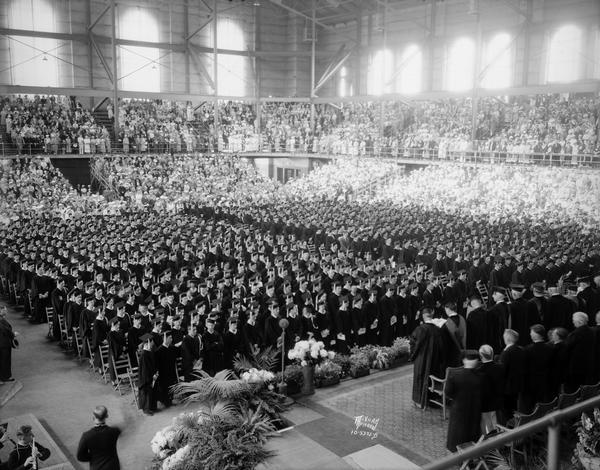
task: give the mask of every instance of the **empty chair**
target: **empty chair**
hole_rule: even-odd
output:
[[[446,369],[446,376],[442,379],[433,375],[429,375],[429,380],[430,384],[428,388],[430,394],[430,398],[428,399],[428,403],[432,403],[441,407],[442,409],[442,416],[445,421],[446,417],[446,410],[448,405],[449,399],[446,395],[446,383],[449,376],[454,370],[460,369],[461,368],[450,368],[450,367]]]

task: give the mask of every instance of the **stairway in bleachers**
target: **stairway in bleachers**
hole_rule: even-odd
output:
[[[52,163],[75,188],[81,185],[91,186],[91,179],[90,159],[86,158],[51,158]]]

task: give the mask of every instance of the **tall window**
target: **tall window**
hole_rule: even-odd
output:
[[[416,45],[409,45],[404,51],[401,57],[401,60],[397,67],[399,67],[397,88],[399,92],[408,94],[413,93],[417,93],[421,91],[422,81],[422,53],[420,47]]]
[[[246,91],[246,60],[243,55],[219,54],[218,59],[217,93],[221,95],[230,96],[244,96]],[[223,19],[218,22],[217,29],[217,47],[221,49],[227,49],[239,51],[245,51],[246,46],[243,32],[237,22],[230,19]]]
[[[487,45],[486,50],[483,68],[482,86],[486,88],[505,88],[510,86],[511,82],[511,75],[512,69],[511,65],[512,57],[511,38],[509,34],[505,33],[499,33],[492,38]]]
[[[47,86],[58,86],[58,61],[57,56],[61,48],[67,46],[68,42],[59,43],[56,39],[15,36],[9,39],[12,85]],[[12,0],[8,12],[8,24],[10,28],[39,31],[56,32],[54,11],[50,3],[45,0]]]
[[[160,91],[159,49],[155,48],[121,45],[119,49],[120,60],[119,77],[119,85],[122,89],[135,91],[156,92]],[[125,10],[119,19],[119,38],[152,42],[159,42],[159,31],[157,21],[154,15],[145,9],[138,7],[133,7]]]
[[[473,78],[475,58],[475,45],[472,39],[466,38],[461,38],[456,40],[449,50],[446,67],[446,88],[451,91],[462,91],[471,89],[473,86]]]
[[[393,59],[391,51],[388,49],[377,51],[373,57],[371,63],[368,73],[368,78],[367,82],[368,86],[368,94],[375,95],[379,95],[391,92],[391,83],[392,59]]]
[[[345,97],[348,96],[348,89],[347,72],[347,68],[343,66],[340,70],[339,75],[338,95],[341,97]]]
[[[568,25],[562,27],[555,32],[550,41],[548,53],[548,81],[553,82],[567,82],[577,80],[580,76],[580,72],[582,45],[582,34],[581,29],[573,25]]]

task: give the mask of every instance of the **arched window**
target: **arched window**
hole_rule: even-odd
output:
[[[400,63],[396,68],[400,68],[398,77],[397,88],[398,92],[407,94],[420,92],[422,84],[422,53],[420,47],[416,45],[410,45],[403,52]]]
[[[473,40],[469,38],[460,38],[455,41],[449,51],[446,67],[446,88],[451,91],[462,91],[471,89],[473,86],[473,79],[475,56],[475,45]]]
[[[391,92],[391,73],[393,64],[392,61],[393,57],[391,51],[388,49],[377,51],[373,57],[369,68],[367,84],[368,84],[368,94],[375,95],[379,95]]]
[[[492,38],[487,45],[483,70],[482,86],[485,88],[505,88],[510,86],[512,69],[511,65],[512,57],[511,36],[506,33],[499,33]]]
[[[562,27],[555,32],[550,41],[548,53],[548,71],[547,76],[549,82],[567,82],[576,80],[580,78],[581,51],[582,49],[582,34],[581,29],[573,25],[568,25]]]
[[[160,92],[159,48],[155,48],[119,45],[120,67],[118,71],[120,88],[133,91]],[[151,12],[139,7],[133,7],[125,10],[119,19],[119,38],[126,39],[153,42],[159,42],[159,30],[156,18]]]
[[[217,92],[219,95],[232,96],[244,96],[246,93],[246,59],[243,55],[223,54],[218,54],[218,61]],[[220,49],[228,49],[238,51],[245,51],[246,47],[244,35],[238,23],[230,19],[225,18],[219,21],[217,27],[217,47]]]
[[[9,39],[12,85],[44,86],[58,86],[58,61],[57,56],[60,48],[67,46],[68,42],[59,43],[57,39],[33,37],[15,36]],[[13,0],[10,5],[8,13],[8,24],[10,28],[28,30],[56,32],[55,11],[47,0]]]

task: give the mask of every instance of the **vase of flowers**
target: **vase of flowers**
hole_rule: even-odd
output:
[[[575,451],[575,456],[583,468],[587,470],[600,470],[600,410],[596,407],[591,417],[583,412],[580,423],[577,428],[578,442]]]
[[[303,377],[302,394],[308,395],[314,393],[314,368],[326,360],[334,359],[335,353],[332,351],[327,351],[323,342],[311,339],[296,342],[295,346],[288,353],[288,358],[297,362],[302,367]]]

